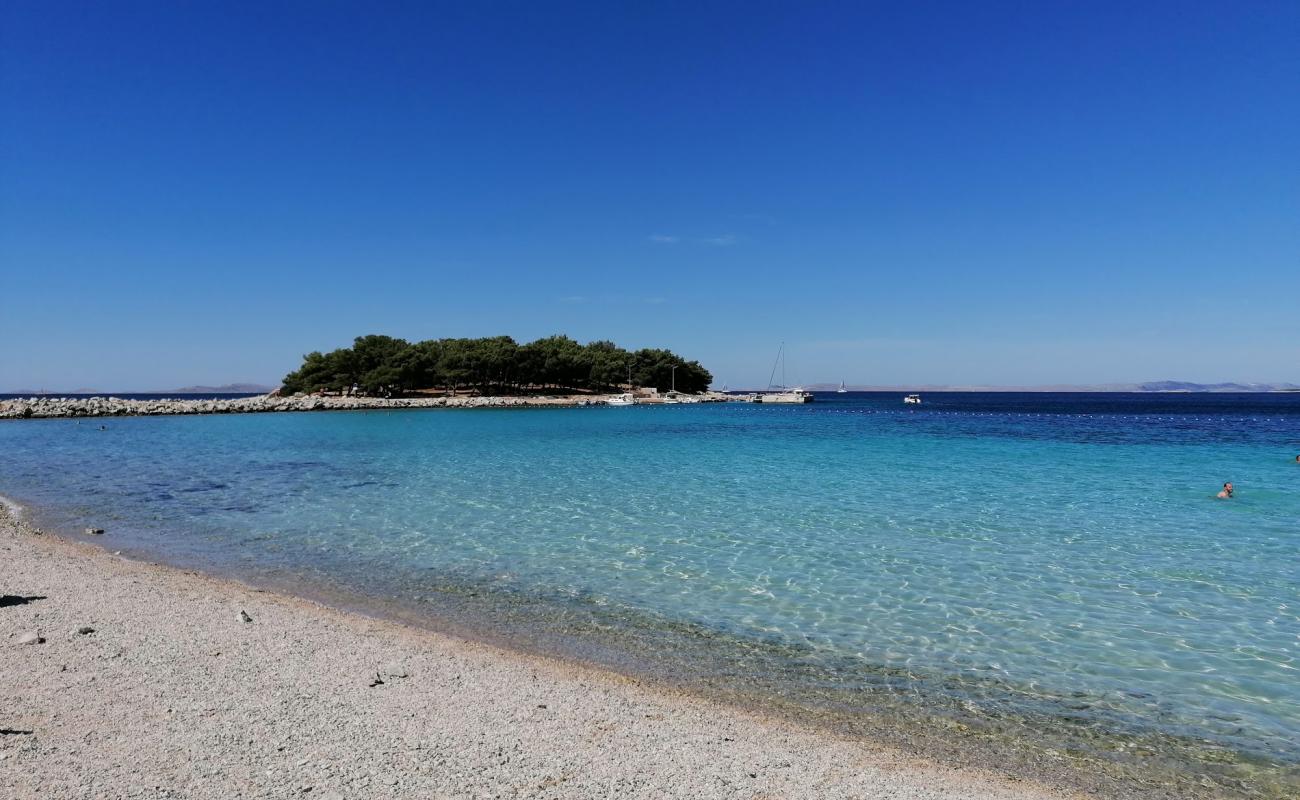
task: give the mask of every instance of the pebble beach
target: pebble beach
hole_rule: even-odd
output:
[[[1073,796],[983,770],[935,764],[907,754],[642,683],[601,670],[412,628],[208,576],[115,556],[108,535],[102,548],[42,533],[7,510],[0,519],[0,559],[5,563],[0,610],[5,681],[0,696],[0,796],[8,798],[369,798],[373,797],[506,798],[679,797],[706,798],[847,798],[1041,800]]]

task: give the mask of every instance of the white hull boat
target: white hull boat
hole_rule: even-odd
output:
[[[813,393],[801,388],[789,388],[784,384],[785,374],[784,342],[782,342],[773,365],[772,373],[769,379],[769,391],[757,394],[754,398],[754,402],[769,404],[799,404],[813,402]],[[778,387],[773,384],[778,366],[780,367],[782,375],[782,382]]]
[[[800,388],[793,388],[780,391],[760,394],[756,396],[755,402],[767,404],[797,404],[814,402],[812,393]]]

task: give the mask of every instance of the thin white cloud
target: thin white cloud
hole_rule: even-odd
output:
[[[731,246],[737,244],[741,241],[741,237],[731,233],[704,237],[684,238],[678,235],[662,234],[653,234],[647,237],[648,241],[655,244],[670,245],[675,245],[683,242],[696,245],[719,246]]]
[[[707,237],[701,240],[705,244],[716,246],[732,246],[739,242],[739,238],[733,234],[724,234],[719,236]]]

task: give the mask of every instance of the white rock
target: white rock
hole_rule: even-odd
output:
[[[384,666],[382,671],[384,675],[401,678],[408,677],[409,673],[405,666],[399,662],[390,662]]]

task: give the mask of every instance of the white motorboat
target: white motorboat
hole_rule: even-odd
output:
[[[629,393],[610,396],[606,400],[606,405],[611,406],[629,406],[636,405],[636,400],[633,394]]]
[[[903,400],[905,404],[921,404],[922,400],[919,394],[910,394],[905,396]]]

